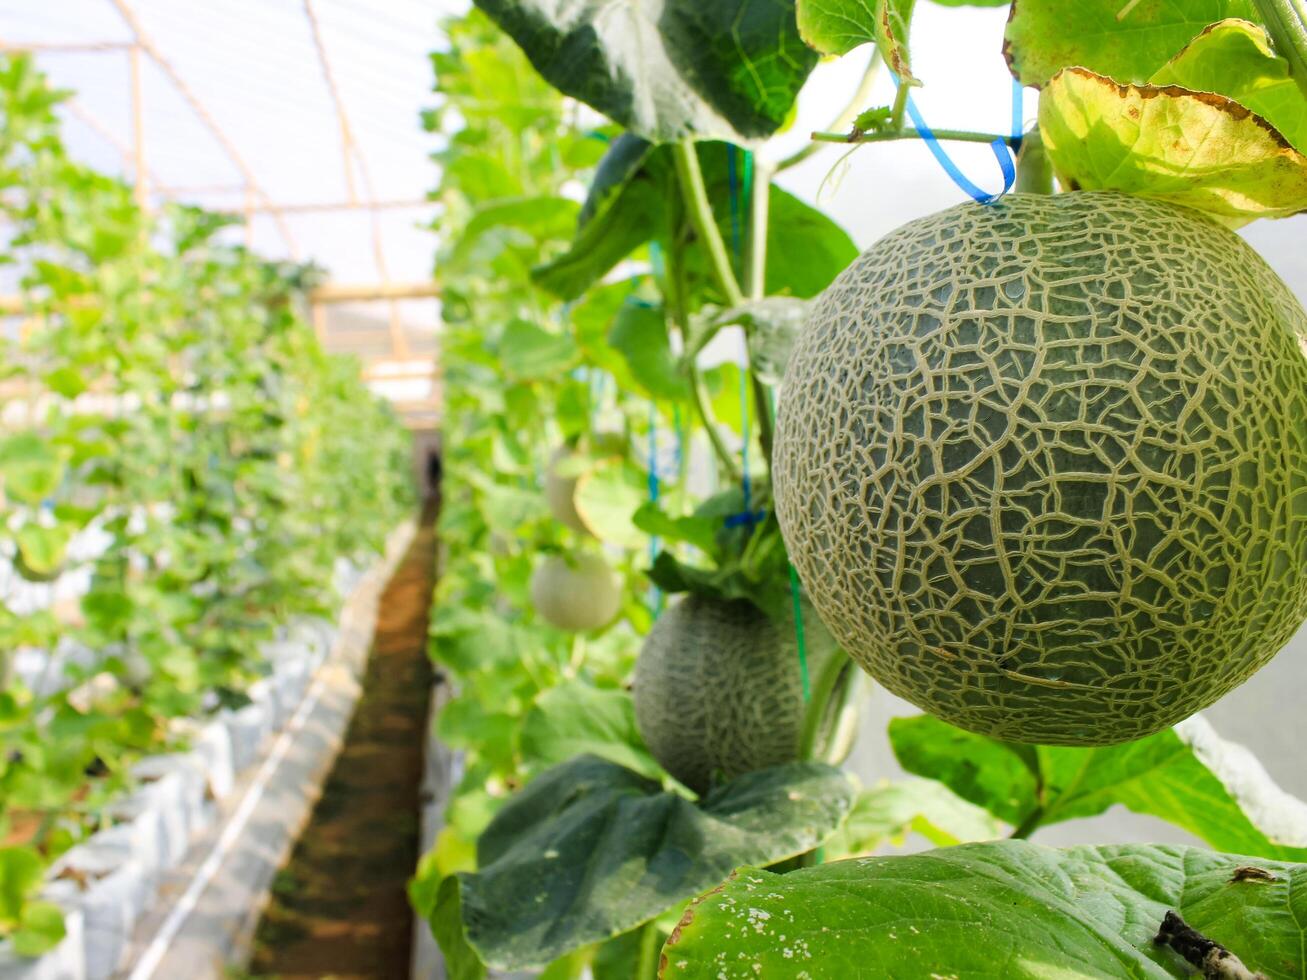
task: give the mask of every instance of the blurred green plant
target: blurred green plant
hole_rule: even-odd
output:
[[[128,783],[131,764],[143,754],[184,745],[188,720],[242,701],[246,687],[270,669],[259,649],[293,614],[331,614],[338,604],[333,575],[336,558],[374,555],[412,502],[408,439],[393,412],[363,387],[357,363],[325,355],[302,315],[302,293],[314,270],[266,261],[243,248],[222,243],[225,218],[175,205],[154,218],[139,208],[128,185],[74,162],[64,150],[54,109],[65,94],[52,90],[27,56],[0,58],[0,207],[6,226],[0,254],[21,276],[22,307],[0,345],[4,422],[0,443],[0,550],[23,579],[46,583],[73,569],[90,573],[89,590],[50,606],[0,596],[0,837],[8,865],[39,869],[105,819],[102,806]],[[27,891],[9,893],[0,928],[20,952],[35,953],[55,930],[32,931],[33,906],[15,905]],[[45,651],[47,668],[36,684],[17,669],[23,651]],[[99,537],[95,554],[69,554],[76,540]]]

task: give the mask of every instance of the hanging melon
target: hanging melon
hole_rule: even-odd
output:
[[[1307,615],[1307,369],[1299,339],[1307,335],[1307,314],[1265,262],[1235,234],[1190,210],[1106,191],[1054,195],[1012,195],[991,206],[965,204],[907,224],[878,242],[847,269],[817,301],[786,370],[773,459],[777,514],[794,563],[818,612],[841,645],[889,690],[958,726],[1005,739],[1058,744],[1106,744],[1148,735],[1205,707],[1248,678],[1280,649]]]

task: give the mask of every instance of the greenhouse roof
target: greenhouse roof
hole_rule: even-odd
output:
[[[441,44],[436,21],[466,4],[402,0],[233,0],[220,4],[150,0],[0,0],[0,44],[7,49],[30,49],[54,85],[75,93],[61,108],[67,142],[75,156],[102,172],[122,174],[150,203],[178,200],[236,214],[243,224],[230,233],[264,255],[317,262],[329,275],[316,318],[330,349],[357,353],[398,400],[405,401],[429,384],[439,305],[429,294],[434,206],[426,199],[438,176],[429,156],[437,141],[421,128],[420,112],[431,103],[432,78],[428,52]]]
[[[330,277],[315,319],[330,349],[359,354],[379,390],[426,413],[436,402],[432,365],[439,312],[429,292],[434,206],[425,199],[439,176],[430,158],[440,139],[423,131],[419,115],[434,99],[428,51],[442,46],[438,18],[467,9],[464,0],[230,0],[222,4],[165,0],[0,0],[0,45],[31,49],[55,84],[77,93],[63,108],[67,141],[76,156],[100,170],[135,180],[139,170],[149,201],[181,200],[239,214],[245,228],[232,230],[265,255],[316,261]],[[965,198],[918,141],[905,141],[850,153],[833,145],[782,175],[779,182],[803,199],[817,201],[865,246],[905,221]],[[925,4],[914,14],[924,36],[939,39],[913,53],[926,84],[915,96],[927,120],[935,127],[994,128],[1009,123],[1011,81],[998,52],[1006,13],[1002,8],[946,8]],[[808,131],[824,127],[861,70],[855,57],[820,66],[801,95],[795,123],[767,148],[777,158],[806,144]],[[1254,222],[1243,233],[1307,302],[1307,214],[1286,220]],[[992,184],[995,174],[987,146],[954,144],[949,150],[964,171]],[[871,94],[871,104],[889,103],[893,90],[882,72]],[[1027,90],[1024,121],[1033,124],[1037,93]]]

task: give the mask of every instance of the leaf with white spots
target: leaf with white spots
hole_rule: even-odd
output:
[[[663,980],[731,980],[760,977],[832,980],[1001,977],[1005,980],[1175,978],[1192,976],[1192,970],[1171,947],[1153,942],[1167,911],[1175,911],[1194,929],[1223,946],[1269,980],[1303,977],[1303,945],[1307,938],[1307,865],[1270,862],[1183,846],[1127,845],[1054,849],[1012,840],[945,848],[914,855],[854,859],[782,875],[746,868],[691,906],[663,948]]]
[[[628,769],[592,756],[581,756],[543,773],[502,808],[478,841],[478,872],[457,875],[458,889],[442,885],[430,916],[439,938],[452,934],[447,926],[456,899],[464,926],[456,945],[466,942],[490,966],[511,970],[543,965],[574,949],[605,940],[641,925],[722,880],[738,865],[768,865],[813,850],[835,831],[851,807],[854,788],[839,770],[817,762],[793,763],[748,774],[719,787],[695,803]]]

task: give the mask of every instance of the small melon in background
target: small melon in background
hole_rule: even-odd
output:
[[[608,624],[616,617],[621,605],[621,588],[619,578],[600,554],[591,550],[568,555],[552,554],[544,557],[534,570],[530,582],[530,594],[537,614],[548,623],[562,630],[579,631],[598,629]]]
[[[579,458],[575,450],[564,444],[552,453],[546,468],[544,484],[545,497],[550,512],[557,521],[580,534],[589,535],[590,531],[584,524],[576,507],[575,500],[576,489],[580,473],[567,473],[568,465]]]
[[[626,450],[626,437],[621,432],[599,431],[589,436],[587,449],[580,449],[566,444],[559,446],[551,455],[545,469],[544,490],[547,505],[553,517],[564,525],[582,535],[593,536],[594,532],[585,522],[577,508],[576,497],[578,483],[583,473],[598,460],[623,455]]]
[[[652,754],[669,773],[696,792],[704,793],[714,784],[753,771],[798,760],[806,714],[796,632],[791,618],[772,619],[747,600],[729,600],[690,594],[663,612],[646,638],[635,667],[633,693],[638,728]],[[837,699],[831,699],[815,756],[833,762],[841,760],[850,746],[849,725]],[[833,655],[847,660],[814,615],[805,618],[805,648],[812,684]],[[850,663],[847,673],[856,680],[857,672]]]

